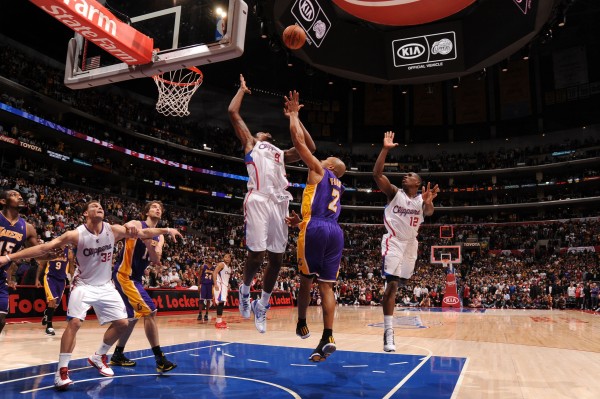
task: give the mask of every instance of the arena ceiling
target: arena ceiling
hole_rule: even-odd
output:
[[[326,91],[339,90],[340,98],[347,87],[357,82],[388,84],[419,84],[446,80],[476,72],[501,62],[543,39],[546,31],[565,15],[576,14],[573,20],[598,16],[598,0],[452,0],[453,8],[429,12],[439,0],[378,0],[369,2],[357,0],[247,0],[249,11],[244,54],[240,58],[202,67],[205,77],[205,86],[231,91],[240,73],[244,74],[254,87],[282,92],[295,88],[317,97]],[[59,62],[64,63],[67,42],[73,36],[71,31],[44,13],[28,0],[9,3],[0,15],[3,34]],[[296,51],[286,50],[280,39],[283,28],[294,23],[302,24],[309,33],[310,43]],[[360,14],[350,6],[365,3],[378,3],[410,7],[399,13],[386,9],[378,16]],[[151,79],[139,79],[123,85],[155,97],[156,89]],[[427,6],[412,14],[406,10]],[[328,87],[328,81],[343,83]],[[316,18],[309,22],[311,9]],[[389,20],[395,16],[402,17],[397,20]]]

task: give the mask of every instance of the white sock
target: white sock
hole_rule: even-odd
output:
[[[63,367],[68,367],[68,365],[72,355],[71,353],[60,353],[59,356],[58,367],[59,369]]]
[[[221,317],[217,317],[216,322],[217,323],[221,323],[222,322],[222,318]]]
[[[240,287],[240,291],[242,294],[243,295],[249,295],[250,293],[250,286],[248,286],[244,284],[243,283]]]
[[[393,316],[389,315],[391,316],[384,315],[384,329],[393,328]]]
[[[99,348],[96,352],[97,355],[103,355],[107,354],[110,349],[112,345],[105,344],[103,341],[101,345]]]
[[[271,293],[266,293],[263,289],[262,294],[260,300],[260,304],[266,307],[269,305],[269,301],[271,296]]]

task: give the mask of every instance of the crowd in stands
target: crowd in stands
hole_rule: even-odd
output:
[[[455,266],[464,307],[519,308],[554,308],[575,307],[595,310],[598,306],[598,289],[600,281],[600,261],[597,244],[600,240],[600,218],[581,219],[525,223],[455,225],[453,238],[440,239],[438,225],[423,225],[420,231],[420,250],[415,274],[398,293],[397,302],[399,306],[439,306],[444,295],[446,274],[444,266],[430,263],[431,246],[476,242],[480,245],[470,250],[463,249],[462,263]],[[184,242],[166,241],[162,264],[149,268],[144,281],[148,288],[190,289],[197,286],[199,273],[204,262],[218,262],[226,252],[233,255],[232,289],[237,288],[246,252],[243,239],[243,219],[240,215],[167,207],[162,223],[180,228],[185,234]],[[143,203],[137,200],[89,190],[66,190],[46,184],[37,184],[25,178],[15,179],[4,177],[0,181],[0,189],[18,189],[23,195],[27,205],[22,214],[34,225],[42,240],[48,240],[84,222],[79,207],[90,198],[100,199],[106,211],[107,219],[116,223],[123,223],[133,218],[139,218]],[[343,224],[346,242],[339,277],[334,289],[339,305],[379,305],[385,284],[380,273],[380,253],[381,237],[385,230],[383,225]],[[283,267],[276,289],[290,291],[295,298],[299,284],[296,274],[296,254],[297,230],[291,230]],[[21,283],[31,283],[31,276],[26,265],[20,268]],[[254,290],[263,287],[260,273],[254,283]],[[312,291],[314,304],[320,303],[317,289]]]
[[[168,172],[152,167],[141,167],[131,164],[121,155],[113,157],[102,147],[84,150],[59,136],[41,135],[30,123],[21,125],[0,119],[0,134],[100,165],[111,173],[126,177],[128,184],[116,184],[94,175],[82,176],[74,169],[63,177],[52,163],[42,164],[24,155],[16,157],[13,165],[1,164],[2,175],[0,189],[14,188],[20,190],[26,200],[25,216],[35,227],[43,240],[48,240],[82,223],[79,205],[92,198],[101,200],[109,220],[120,224],[140,216],[144,200],[159,199],[168,204],[162,223],[179,228],[186,233],[184,242],[166,242],[162,264],[147,269],[144,283],[149,288],[191,289],[197,286],[199,272],[204,262],[218,262],[226,252],[233,254],[231,288],[237,288],[245,256],[243,220],[240,202],[208,207],[192,207],[181,202],[176,193],[148,189],[144,195],[130,191],[135,182],[160,178],[175,183],[243,197],[246,182],[223,179],[195,179],[178,171]],[[419,237],[421,244],[415,275],[398,293],[397,303],[402,306],[439,306],[444,295],[446,271],[442,265],[431,264],[429,254],[432,245],[450,245],[469,241],[482,244],[475,251],[465,251],[462,263],[456,266],[460,295],[464,307],[487,308],[597,308],[600,267],[597,244],[600,240],[600,222],[593,208],[587,219],[573,219],[573,213],[561,209],[551,216],[558,220],[524,223],[491,223],[491,215],[484,219],[465,212],[440,216],[436,221],[455,225],[453,239],[439,239],[438,225],[422,225]],[[212,126],[190,119],[166,118],[157,113],[152,102],[131,98],[129,93],[108,86],[80,91],[66,88],[63,83],[64,72],[10,46],[0,45],[0,75],[72,109],[89,114],[88,119],[69,111],[58,114],[34,101],[0,92],[0,101],[93,137],[143,153],[204,168],[242,175],[246,174],[239,145],[232,145],[234,134],[231,128]],[[432,158],[399,152],[390,155],[389,162],[399,164],[388,171],[470,171],[541,165],[600,156],[600,137],[592,135],[584,140],[567,140],[562,143],[521,148],[499,148],[492,152],[443,153]],[[384,281],[380,274],[380,241],[384,231],[380,213],[367,212],[342,217],[345,234],[346,244],[338,281],[334,287],[339,305],[378,305],[383,297]],[[521,190],[506,190],[507,195],[464,193],[449,196],[449,190],[474,188],[472,183],[442,184],[442,191],[436,203],[441,206],[522,203],[540,196]],[[277,288],[297,295],[296,256],[297,231],[291,231]],[[341,157],[349,167],[370,172],[376,155],[350,154],[341,150],[331,154]],[[545,179],[580,180],[600,174],[593,165],[573,171],[560,171]],[[571,190],[545,194],[541,201],[598,195],[598,188],[578,188]],[[356,194],[354,205],[381,205],[384,201],[382,194]],[[499,186],[535,183],[534,178],[510,177],[498,182]],[[19,270],[22,283],[31,282],[31,265],[24,261]],[[373,188],[372,178],[353,181],[356,187]],[[214,156],[193,152],[188,149],[204,149],[204,143],[209,143]],[[304,172],[290,172],[292,181],[303,182]],[[260,273],[253,285],[257,291],[263,286]],[[313,289],[313,304],[319,303],[318,289]],[[512,211],[507,220],[518,220],[517,211]],[[221,159],[224,154],[237,159]]]
[[[67,121],[70,128],[97,138],[153,155],[176,159],[183,156],[186,161],[200,167],[207,162],[206,158],[189,153],[182,153],[180,149],[161,147],[148,143],[144,146],[135,136],[124,137],[121,133],[106,127],[112,125],[170,143],[179,144],[182,148],[203,149],[205,143],[210,143],[211,150],[219,154],[241,157],[241,147],[231,145],[234,134],[230,127],[210,126],[192,119],[167,118],[157,113],[152,103],[131,98],[127,92],[103,87],[84,90],[71,90],[63,85],[64,70],[49,65],[11,46],[0,45],[0,54],[5,61],[0,66],[0,75],[44,95],[69,105],[105,121],[106,125],[102,126],[90,120],[83,120],[79,117],[70,117]],[[517,148],[499,148],[491,152],[443,153],[432,159],[427,159],[423,155],[402,153],[390,154],[389,163],[399,163],[396,172],[419,171],[425,170],[429,172],[485,170],[548,164],[569,160],[596,157],[600,155],[600,138],[591,134],[587,139],[581,140],[567,139],[564,143]],[[342,151],[331,154],[320,154],[316,151],[318,156],[337,156],[344,160],[349,168],[354,167],[360,170],[370,171],[377,154],[366,155],[352,154]],[[57,120],[56,114],[50,113],[35,103],[5,95],[3,101],[58,123],[66,122]],[[551,154],[566,151],[565,155],[557,156]],[[291,145],[284,140],[280,145],[284,147]]]

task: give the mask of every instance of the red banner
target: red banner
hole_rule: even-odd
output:
[[[129,65],[137,65],[149,63],[152,59],[153,39],[145,35],[118,19],[107,9],[95,0],[29,0],[34,4],[62,23],[102,49]]]
[[[32,286],[18,286],[16,290],[9,289],[9,311],[8,318],[41,318],[46,307],[46,301],[44,291],[42,288],[37,289]],[[147,292],[153,300],[158,310],[159,314],[165,312],[198,311],[199,307],[199,293],[195,290],[178,290],[148,289]],[[271,296],[270,301],[271,306],[276,307],[295,306],[291,293],[282,291],[274,291]],[[239,305],[238,296],[238,291],[229,291],[225,308],[232,309],[237,309]],[[65,316],[67,307],[69,290],[67,289],[59,307],[56,311],[55,316]],[[259,290],[251,293],[252,299],[258,299],[261,293]],[[93,314],[93,310],[90,310],[90,314]]]

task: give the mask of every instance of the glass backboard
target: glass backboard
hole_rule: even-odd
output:
[[[152,62],[141,65],[128,65],[113,56],[78,34],[69,42],[65,74],[65,85],[73,89],[82,89],[132,79],[151,76],[168,71],[218,62],[241,56],[243,54],[248,6],[241,0],[141,0],[137,1],[125,0],[100,0],[99,3],[105,7],[118,19],[153,39],[155,51]]]

